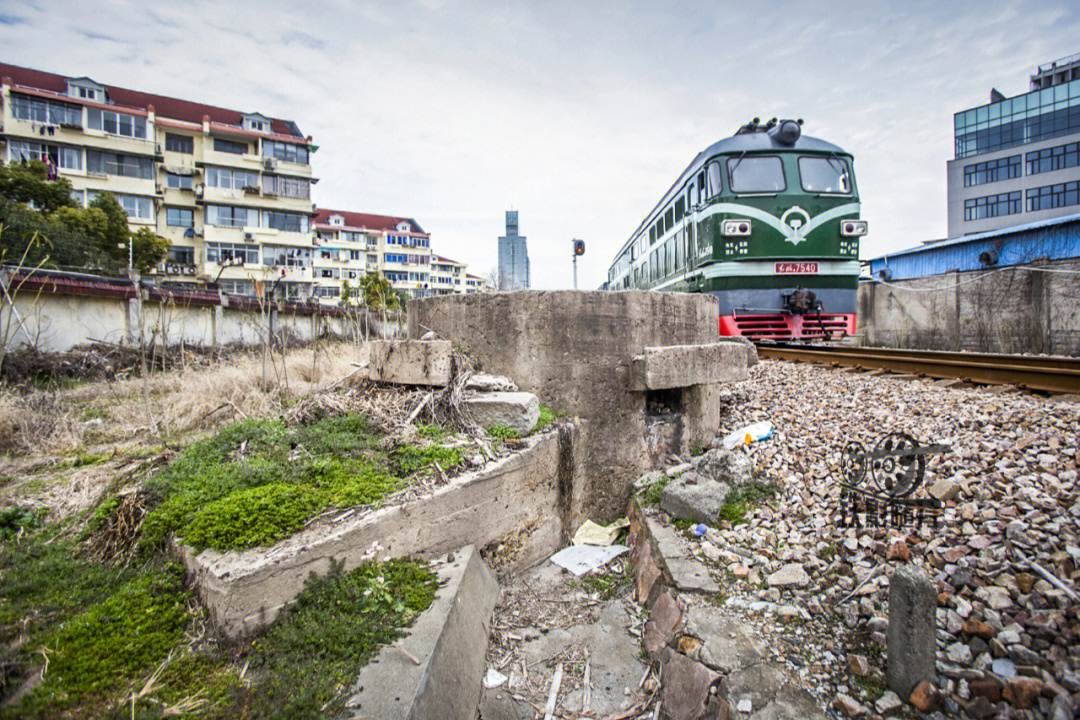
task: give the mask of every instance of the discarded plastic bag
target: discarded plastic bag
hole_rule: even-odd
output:
[[[773,435],[774,427],[772,423],[768,421],[763,421],[746,426],[726,435],[722,440],[722,444],[725,449],[730,450],[741,444],[749,445],[755,442],[759,442],[767,439]]]
[[[579,528],[572,541],[573,546],[586,544],[590,545],[607,546],[613,545],[621,530],[630,524],[626,518],[622,518],[606,526],[602,526],[590,520],[586,520]]]
[[[627,547],[623,545],[600,546],[594,545],[572,545],[554,554],[550,559],[555,564],[571,572],[576,576],[580,576],[604,566],[616,557],[627,551]]]

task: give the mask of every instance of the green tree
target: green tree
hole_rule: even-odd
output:
[[[9,262],[24,256],[26,264],[54,268],[74,268],[107,273],[120,273],[127,267],[130,251],[135,269],[145,273],[167,256],[169,241],[144,228],[132,233],[128,226],[127,215],[110,193],[101,193],[86,207],[80,207],[71,196],[72,188],[66,179],[49,180],[46,166],[38,161],[0,166],[0,226],[6,230],[0,236],[0,254]]]
[[[386,309],[390,310],[401,309],[403,305],[401,297],[381,272],[366,274],[359,282],[359,288],[365,306],[373,310],[379,310]]]

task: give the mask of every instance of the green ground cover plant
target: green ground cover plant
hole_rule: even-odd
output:
[[[463,450],[434,443],[421,447],[400,444],[388,450],[381,447],[381,437],[361,415],[320,418],[305,425],[291,426],[277,419],[251,419],[225,426],[217,435],[192,445],[145,485],[155,505],[144,521],[141,545],[145,548],[158,548],[171,531],[198,550],[209,547],[221,551],[271,544],[298,531],[310,518],[328,508],[378,504],[388,495],[410,484],[422,472],[451,469],[465,463]]]
[[[17,540],[0,541],[0,718],[130,718],[188,717],[209,718],[320,718],[339,714],[356,674],[381,645],[393,642],[435,598],[437,579],[424,563],[409,559],[369,562],[345,574],[339,566],[322,578],[312,577],[296,601],[261,635],[239,641],[228,640],[207,627],[205,615],[184,582],[184,570],[157,551],[140,565],[120,567],[88,560],[82,544],[56,523],[44,525]],[[25,680],[42,677],[36,685]]]

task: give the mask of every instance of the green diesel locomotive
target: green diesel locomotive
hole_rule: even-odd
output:
[[[763,124],[757,119],[699,153],[620,250],[609,269],[607,290],[644,289],[710,293],[720,300],[719,334],[740,335],[756,340],[831,338],[855,334],[859,238],[867,233],[867,223],[859,219],[860,207],[851,154],[828,142],[801,134],[802,120],[773,120]]]

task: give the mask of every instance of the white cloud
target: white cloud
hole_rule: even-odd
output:
[[[42,2],[0,10],[0,43],[3,61],[295,120],[322,147],[314,157],[319,205],[414,216],[432,234],[435,251],[467,262],[479,275],[495,264],[504,209],[519,209],[537,287],[566,287],[571,283],[570,240],[579,236],[589,244],[578,271],[585,288],[601,283],[612,255],[694,155],[754,116],[803,117],[807,132],[853,151],[865,215],[872,226],[863,254],[873,254],[945,235],[945,163],[952,155],[952,113],[985,101],[992,85],[1011,95],[1026,89],[1026,73],[1037,63],[1075,52],[1080,20],[1076,8],[1025,2],[767,4],[541,3],[522,5],[434,0],[352,3],[228,3]]]

